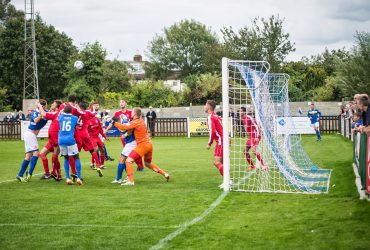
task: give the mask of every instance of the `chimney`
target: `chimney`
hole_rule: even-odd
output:
[[[142,62],[142,56],[139,54],[133,56],[135,57],[133,58],[134,62]]]

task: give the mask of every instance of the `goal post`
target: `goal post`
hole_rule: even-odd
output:
[[[230,161],[229,128],[229,85],[228,81],[229,77],[228,64],[229,59],[224,57],[222,60],[222,107],[223,121],[222,119],[223,125],[223,172],[224,170],[223,183],[224,191],[230,191]]]

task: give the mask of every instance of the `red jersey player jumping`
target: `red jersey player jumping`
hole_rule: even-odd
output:
[[[261,139],[260,127],[258,125],[256,121],[253,116],[246,113],[246,108],[241,106],[240,111],[240,117],[247,133],[249,138],[246,142],[246,145],[243,151],[245,155],[246,159],[249,164],[249,168],[250,170],[254,170],[255,168],[255,164],[254,166],[250,153],[249,155],[249,150],[252,150],[252,152],[256,157],[258,160],[262,165],[262,170],[267,170],[268,166],[264,161],[261,155],[257,150],[257,148]]]
[[[216,102],[212,100],[207,100],[207,101],[204,107],[204,111],[208,114],[207,123],[209,130],[209,138],[207,146],[208,151],[209,150],[214,140],[216,143],[214,151],[214,160],[213,162],[215,166],[219,171],[222,176],[223,176],[223,135],[222,118],[215,114]]]

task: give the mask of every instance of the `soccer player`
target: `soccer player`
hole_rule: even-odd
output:
[[[267,170],[268,166],[264,161],[261,155],[257,150],[257,148],[261,139],[260,127],[258,125],[256,121],[253,116],[246,113],[246,109],[245,107],[241,107],[239,111],[240,113],[240,117],[247,133],[248,135],[248,140],[246,141],[246,145],[243,151],[245,155],[246,159],[249,164],[249,168],[250,170],[254,170],[255,169],[255,165],[254,165],[250,155],[249,152],[251,150],[261,164],[262,166],[262,170]]]
[[[96,117],[94,115],[94,117],[90,119],[87,128],[93,147],[95,152],[100,151],[100,163],[98,158],[95,162],[97,166],[97,173],[98,171],[100,177],[102,177],[102,169],[104,165],[105,158],[104,145],[100,137],[100,134],[103,138],[107,139],[105,134],[102,128],[100,120]]]
[[[25,158],[22,162],[21,167],[16,179],[22,182],[30,181],[38,159],[39,155],[39,148],[37,138],[37,134],[38,136],[40,130],[47,124],[47,120],[42,117],[38,108],[32,111],[30,117],[30,122],[28,128],[24,133],[25,151]],[[44,110],[48,106],[46,101],[41,99],[38,106],[41,105]],[[28,166],[30,164],[30,170],[26,172],[26,177],[24,180],[23,176]]]
[[[48,179],[52,176],[55,180],[59,181],[61,180],[60,163],[58,159],[59,152],[58,141],[59,124],[58,120],[59,112],[58,113],[59,108],[62,103],[62,100],[55,100],[52,104],[49,112],[45,112],[41,105],[39,108],[41,115],[46,119],[52,121],[49,128],[48,133],[48,142],[45,146],[40,152],[40,157],[42,161],[44,169],[44,174],[40,179]],[[47,156],[52,151],[52,172],[50,176]]]
[[[119,159],[119,163],[117,167],[117,173],[116,178],[110,183],[117,184],[115,183],[122,184],[122,176],[123,172],[126,168],[126,166],[125,162],[128,157],[132,151],[136,148],[137,144],[132,130],[127,130],[129,131],[123,131],[123,137],[125,141],[125,145],[122,151]],[[123,115],[120,116],[123,118],[120,123],[129,125],[129,120]]]
[[[134,185],[133,165],[134,161],[140,158],[144,157],[145,166],[162,175],[168,182],[171,176],[152,162],[153,146],[144,121],[141,117],[142,113],[140,108],[134,108],[132,115],[133,120],[129,124],[122,124],[118,122],[120,118],[116,117],[112,117],[113,125],[117,127],[121,131],[133,129],[137,145],[134,150],[133,149],[126,160],[126,169],[128,180],[120,185],[130,186]]]
[[[317,141],[321,141],[321,137],[319,125],[319,121],[321,116],[321,112],[317,109],[315,108],[315,104],[313,103],[310,104],[310,110],[309,108],[307,116],[309,117],[309,118],[311,122],[311,125],[314,129],[316,133],[317,139]]]
[[[74,135],[78,120],[78,117],[72,115],[72,106],[66,105],[64,108],[63,112],[58,118],[60,129],[59,128],[58,142],[62,156],[64,156],[64,167],[66,174],[66,183],[69,185],[74,184],[70,177],[69,170],[69,157],[73,157],[75,162],[76,169],[77,175],[77,182],[76,180],[77,185],[82,185],[81,176],[81,166],[78,149]]]
[[[122,120],[121,114],[123,117],[125,117],[129,120],[133,119],[132,118],[132,111],[128,109],[127,108],[127,102],[124,100],[120,100],[119,106],[120,104],[120,110],[116,112],[115,111],[114,117],[116,117],[120,119],[118,120]],[[137,165],[138,166],[137,171],[143,171],[144,167],[144,165],[141,157],[135,160],[135,161]],[[125,142],[122,132],[120,136],[121,137],[121,141],[123,146],[125,146]],[[107,130],[108,130],[112,127],[108,125]]]
[[[104,176],[103,175],[101,169],[101,161],[99,160],[97,148],[94,146],[93,139],[89,133],[89,129],[90,121],[95,118],[95,111],[93,107],[92,111],[85,109],[88,107],[87,106],[84,102],[80,102],[79,105],[80,110],[77,110],[77,112],[72,114],[77,114],[75,115],[79,117],[79,123],[77,127],[78,134],[80,139],[80,144],[79,142],[78,147],[79,153],[83,147],[84,151],[89,151],[97,166],[97,171],[100,177]]]
[[[216,107],[216,102],[213,100],[207,100],[207,101],[204,107],[204,111],[208,114],[207,123],[209,130],[209,138],[207,146],[208,151],[210,149],[213,142],[215,140],[216,144],[214,151],[214,162],[213,160],[214,165],[219,171],[222,176],[223,176],[223,134],[222,119],[220,116],[216,115],[214,111]]]

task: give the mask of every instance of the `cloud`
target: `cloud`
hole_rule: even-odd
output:
[[[354,40],[353,36],[357,30],[370,32],[370,0],[354,0],[350,1],[340,0],[303,0],[299,1],[289,0],[276,1],[272,0],[251,1],[235,0],[178,0],[174,1],[160,0],[153,1],[147,0],[126,1],[110,0],[101,1],[97,0],[65,0],[61,1],[35,0],[35,8],[46,22],[53,25],[59,30],[64,32],[72,38],[76,45],[88,42],[99,41],[108,50],[110,58],[116,57],[122,51],[119,58],[129,60],[137,51],[143,54],[155,34],[161,34],[163,29],[183,19],[194,19],[210,27],[220,36],[220,28],[232,26],[235,30],[250,24],[252,19],[258,16],[266,18],[277,13],[281,18],[285,18],[284,27],[289,34],[291,39],[296,45],[297,51],[288,57],[297,61],[302,56],[308,56],[322,52],[326,46],[330,49],[352,46]],[[19,9],[23,9],[24,0],[15,0],[11,2]]]

